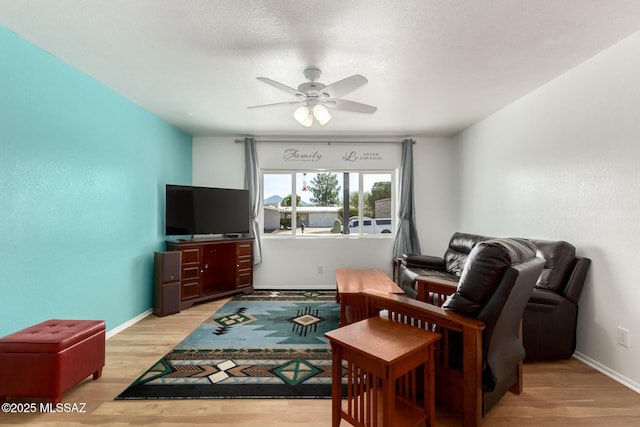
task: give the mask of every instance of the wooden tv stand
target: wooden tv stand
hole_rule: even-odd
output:
[[[243,292],[247,294],[253,292],[253,238],[220,238],[209,240],[196,240],[166,241],[166,247],[168,251],[178,251],[182,252],[180,292],[180,304],[181,310],[187,308],[198,302]]]

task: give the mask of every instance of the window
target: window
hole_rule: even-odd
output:
[[[395,181],[395,171],[358,171],[310,170],[305,172],[295,171],[262,171],[263,213],[263,231],[264,235],[285,236],[339,236],[347,234],[354,235],[377,235],[390,236],[394,235]]]

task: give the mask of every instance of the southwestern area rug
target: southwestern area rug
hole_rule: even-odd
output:
[[[291,291],[283,292],[257,291],[252,294],[234,297],[189,335],[169,353],[155,363],[115,399],[117,400],[152,399],[214,399],[237,398],[331,398],[331,348],[323,333],[338,328],[339,307],[335,299],[335,292],[319,291]]]

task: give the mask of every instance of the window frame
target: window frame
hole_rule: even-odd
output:
[[[298,169],[270,169],[266,168],[260,170],[260,186],[261,204],[259,226],[261,238],[276,239],[317,238],[342,239],[347,238],[394,239],[397,231],[398,181],[399,172],[397,168],[382,169],[360,169],[328,168],[316,169],[312,168]],[[343,231],[339,233],[319,234],[309,233],[298,233],[297,202],[298,174],[311,173],[358,174],[358,222],[362,225],[365,218],[364,213],[364,176],[386,174],[390,175],[391,187],[390,215],[391,225],[391,233],[364,233],[364,227],[359,227],[358,233],[343,233],[348,230],[349,220],[345,223],[341,217]],[[265,233],[264,203],[265,197],[265,175],[289,175],[291,179],[291,233]],[[343,194],[342,201],[344,209],[344,180],[341,190]],[[347,197],[353,192],[349,190]],[[371,218],[372,225],[375,219]]]

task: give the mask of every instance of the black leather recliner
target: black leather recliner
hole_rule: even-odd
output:
[[[482,341],[483,368],[482,377],[483,401],[483,415],[487,413],[500,399],[509,390],[519,383],[521,363],[525,356],[525,351],[519,339],[519,328],[526,305],[545,263],[543,259],[536,256],[536,249],[532,242],[525,239],[493,239],[480,242],[471,251],[464,266],[457,289],[453,295],[443,304],[442,308],[481,321],[485,324]]]
[[[442,338],[436,345],[434,361],[436,401],[463,415],[463,426],[478,426],[481,422],[481,418],[491,410],[508,390],[519,395],[522,390],[522,363],[525,353],[519,334],[522,316],[536,282],[542,271],[545,261],[537,256],[535,245],[527,239],[492,239],[480,242],[467,254],[463,269],[454,292],[441,307],[424,302],[419,302],[407,296],[368,290],[363,291],[367,301],[367,315],[372,316],[384,314],[389,319],[440,333]]]
[[[538,256],[545,259],[545,266],[537,282],[523,316],[523,341],[527,354],[526,361],[541,360],[568,359],[575,352],[578,302],[591,261],[587,258],[575,256],[575,247],[568,242],[528,239],[535,245]],[[399,285],[412,299],[417,297],[416,278],[422,276],[445,280],[455,284],[459,281],[462,270],[470,252],[477,244],[493,238],[485,236],[456,232],[452,236],[443,257],[420,255],[404,255],[399,266],[398,279]]]

